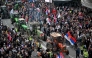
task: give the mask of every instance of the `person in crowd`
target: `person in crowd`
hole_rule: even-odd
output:
[[[53,32],[58,32],[62,34],[63,34],[63,36],[69,31],[71,31],[72,35],[76,37],[77,41],[77,43],[81,42],[81,40],[79,41],[78,39],[82,39],[84,44],[82,45],[86,45],[87,50],[84,50],[83,49],[83,46],[81,49],[81,54],[85,55],[85,54],[87,55],[83,57],[88,57],[88,53],[89,54],[89,58],[91,58],[92,56],[92,42],[90,45],[91,40],[92,30],[92,23],[91,25],[92,20],[91,16],[86,15],[86,14],[88,11],[88,9],[84,7],[78,6],[79,7],[63,6],[57,8],[61,8],[59,9],[58,9],[54,6],[50,7],[48,6],[52,6],[47,3],[39,1],[39,3],[33,3],[32,4],[27,2],[23,2],[23,5],[22,3],[23,8],[18,9],[19,12],[21,12],[20,17],[25,18],[26,23],[27,22],[32,21],[38,21],[36,22],[42,21],[41,28],[40,26],[41,31],[45,34],[44,39],[44,41],[47,41],[47,36],[50,37],[50,33]],[[39,55],[39,58],[55,58],[56,54],[54,54],[56,49],[57,48],[53,49],[49,49],[51,50],[45,52],[41,51],[42,48],[40,42],[35,39],[34,38],[34,42],[32,38],[28,39],[22,36],[21,32],[19,36],[18,33],[17,35],[18,31],[15,31],[15,27],[12,29],[14,30],[12,30],[5,25],[0,25],[1,30],[0,31],[1,31],[0,35],[1,33],[0,44],[0,57],[3,58],[24,58],[22,57],[27,58],[37,58]],[[79,54],[80,56],[80,51],[79,47],[77,47],[76,52],[76,58],[80,57]],[[51,43],[54,43],[51,45],[52,44],[48,44],[50,45],[50,48],[53,44],[53,47],[57,46],[56,45],[51,39]],[[41,17],[37,18],[39,16],[38,13],[37,15],[38,11]],[[41,10],[39,11],[34,9],[36,9],[38,8]],[[16,11],[13,9],[12,7],[13,11]],[[33,35],[32,32],[31,35]],[[17,4],[16,6],[18,6]],[[14,23],[13,21],[12,23]],[[82,53],[82,49],[83,51]],[[39,4],[39,7],[38,5]],[[37,19],[34,19],[35,18]],[[38,53],[39,52],[41,53]]]
[[[89,54],[88,56],[88,52],[86,48],[83,52],[83,56],[84,58],[88,58]]]
[[[88,48],[89,52],[88,50],[89,54],[89,57],[87,58],[91,58],[92,56],[92,41],[90,45],[89,46],[89,50]]]
[[[84,46],[83,43],[80,47],[81,51],[81,55],[83,55],[83,48]]]
[[[77,47],[76,52],[76,58],[80,58],[80,49],[81,48]]]

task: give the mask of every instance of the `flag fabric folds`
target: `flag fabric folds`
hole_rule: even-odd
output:
[[[12,41],[12,36],[11,38],[10,31],[7,35],[9,41]]]
[[[46,15],[48,15],[48,8],[46,8],[46,12],[45,10]]]
[[[70,33],[69,31],[64,37],[66,38],[64,39],[66,39],[71,43],[69,44],[74,45],[76,42],[76,38],[73,37]]]
[[[64,56],[61,51],[56,57],[57,58],[64,58]]]

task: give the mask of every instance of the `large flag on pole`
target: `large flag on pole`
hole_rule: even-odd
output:
[[[76,42],[76,38],[75,38],[71,35],[69,31],[68,32],[65,36],[64,35],[65,39],[66,39],[71,43],[69,44],[74,45]]]

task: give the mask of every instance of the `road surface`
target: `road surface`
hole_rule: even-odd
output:
[[[11,28],[13,28],[15,27],[11,24],[11,20],[9,19],[4,19],[0,20],[4,23],[2,24],[5,25]]]

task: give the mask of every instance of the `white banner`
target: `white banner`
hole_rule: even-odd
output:
[[[52,2],[52,0],[45,0],[45,2],[53,3]]]

